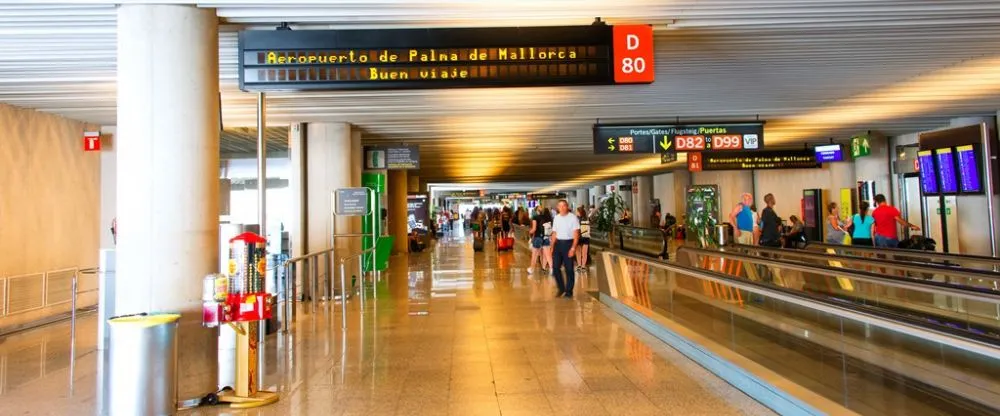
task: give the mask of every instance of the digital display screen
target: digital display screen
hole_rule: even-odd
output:
[[[430,29],[332,30],[245,30],[239,34],[239,86],[243,91],[431,88],[487,86],[578,85],[597,85],[621,83],[649,83],[653,81],[652,30],[649,25]]]
[[[958,179],[956,171],[954,156],[951,148],[944,148],[936,150],[938,172],[940,188],[941,193],[948,194],[953,194],[958,192]]]
[[[960,186],[962,193],[979,193],[983,192],[982,181],[979,165],[979,159],[975,147],[971,145],[962,146],[956,147],[957,159],[959,168]]]
[[[772,151],[752,152],[724,152],[702,153],[703,162],[702,171],[735,170],[791,169],[799,169],[820,168],[820,164],[816,159],[815,152],[808,150],[776,150]]]
[[[924,195],[929,195],[938,194],[939,192],[938,182],[933,157],[933,152],[929,151],[918,151],[918,157],[920,173],[921,189]]]
[[[753,123],[711,124],[691,124],[675,125],[671,124],[653,125],[595,125],[593,129],[594,150],[596,154],[627,153],[658,153],[663,154],[685,152],[716,151],[755,151],[763,148],[763,124],[758,122]]]
[[[837,144],[827,145],[817,146],[814,148],[816,156],[816,160],[821,163],[830,162],[838,162],[843,161],[843,149],[841,145]]]

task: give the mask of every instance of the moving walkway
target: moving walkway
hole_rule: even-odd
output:
[[[941,282],[886,276],[874,272],[827,267],[757,257],[739,253],[681,248],[674,264],[612,248],[601,251],[600,298],[618,312],[668,342],[721,377],[781,413],[874,414],[928,415],[933,414],[997,414],[1000,410],[1000,338],[995,312],[1000,304],[1000,294]],[[932,315],[948,318],[934,323]]]
[[[836,245],[815,242],[811,242],[806,245],[805,250],[815,252],[833,254],[841,256],[861,257],[904,262],[971,269],[996,272],[1000,272],[1000,258],[970,255],[951,254],[928,251],[920,251],[899,249],[879,248],[862,246]]]

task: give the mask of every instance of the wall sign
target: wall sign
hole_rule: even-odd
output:
[[[871,137],[867,134],[862,135],[851,137],[851,153],[853,158],[856,159],[862,157],[869,156],[871,153]]]
[[[101,147],[100,132],[85,132],[83,137],[84,143],[84,151],[100,151]]]
[[[691,152],[687,154],[687,158],[688,168],[689,172],[701,172],[703,169],[702,153],[698,152]]]
[[[399,145],[395,146],[366,146],[364,151],[365,157],[365,169],[371,169],[405,170],[419,169],[419,147],[414,145]]]
[[[491,86],[495,87],[651,83],[654,77],[652,27],[647,25],[623,26],[592,25],[553,27],[432,29],[338,30],[248,30],[239,32],[239,83],[243,91],[433,88]]]
[[[335,214],[339,216],[364,216],[370,214],[369,203],[369,188],[342,188],[335,190]]]
[[[691,124],[639,125],[593,125],[593,148],[595,154],[636,153],[655,153],[666,154],[682,152],[711,151],[729,151],[758,150],[763,148],[763,123],[756,122],[752,123]]]
[[[811,149],[801,150],[778,150],[762,152],[715,152],[702,154],[702,170],[706,171],[729,170],[796,169],[818,168],[822,165],[817,161],[815,152]]]

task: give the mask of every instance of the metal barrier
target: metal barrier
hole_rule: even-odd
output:
[[[278,297],[281,304],[279,309],[282,313],[282,331],[289,331],[289,322],[294,322],[296,317],[296,309],[295,304],[299,299],[297,291],[297,272],[299,263],[304,263],[306,274],[303,279],[302,284],[309,287],[310,295],[311,310],[314,314],[317,309],[320,276],[319,269],[319,260],[322,256],[329,266],[327,275],[328,279],[327,299],[332,301],[334,297],[334,288],[336,280],[336,269],[340,272],[341,305],[342,313],[342,327],[346,328],[346,302],[349,296],[346,286],[346,263],[350,260],[358,258],[358,266],[359,290],[362,296],[362,308],[364,304],[364,267],[363,260],[364,256],[375,251],[375,246],[362,251],[338,258],[333,262],[331,256],[336,249],[331,248],[289,259],[283,263],[284,279],[282,290]],[[336,237],[343,237],[362,236],[358,235],[340,235]]]

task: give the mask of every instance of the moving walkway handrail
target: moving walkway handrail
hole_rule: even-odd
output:
[[[759,252],[794,257],[801,257],[825,261],[834,260],[874,266],[888,265],[898,269],[905,269],[920,273],[932,273],[971,279],[991,280],[996,284],[1000,284],[1000,273],[976,269],[972,269],[961,267],[948,267],[934,266],[927,263],[919,263],[854,256],[823,254],[817,252],[800,250],[771,248],[769,247],[735,244],[734,245],[721,247],[720,251],[730,252],[725,248],[733,247],[743,250],[753,250]]]
[[[971,338],[950,333],[916,323],[893,320],[874,313],[861,311],[849,307],[821,301],[792,291],[745,279],[739,279],[717,272],[687,267],[618,250],[608,249],[609,254],[627,257],[635,261],[676,273],[681,273],[711,282],[730,286],[763,296],[772,298],[847,319],[871,325],[906,335],[914,336],[925,340],[954,346],[967,351],[995,359],[1000,359],[1000,348],[990,343]]]
[[[921,291],[933,294],[945,294],[971,300],[1000,304],[1000,293],[989,290],[947,283],[901,278],[862,271],[814,265],[795,261],[782,261],[730,252],[690,247],[681,247],[677,253],[678,259],[682,253],[691,252],[717,256],[733,258],[758,264],[774,266],[805,272],[843,276],[862,281],[905,289]]]
[[[619,225],[613,227],[614,233],[618,235],[619,246],[622,250],[632,252],[638,254],[644,254],[665,259],[668,257],[668,236],[665,230],[658,228],[647,228]],[[640,248],[633,248],[626,244],[626,235],[627,233],[633,236],[637,234],[650,234],[659,236],[659,242],[660,244],[659,251],[655,253],[644,251]]]
[[[855,251],[862,251],[869,252],[876,255],[880,254],[885,255],[887,254],[906,257],[921,257],[929,259],[938,259],[942,262],[950,262],[960,263],[964,261],[979,263],[987,263],[992,264],[996,267],[1000,267],[1000,258],[986,256],[963,254],[941,253],[933,251],[920,251],[892,248],[834,245],[821,242],[807,242],[806,249],[813,248],[820,248],[824,250],[833,249],[847,249]]]

